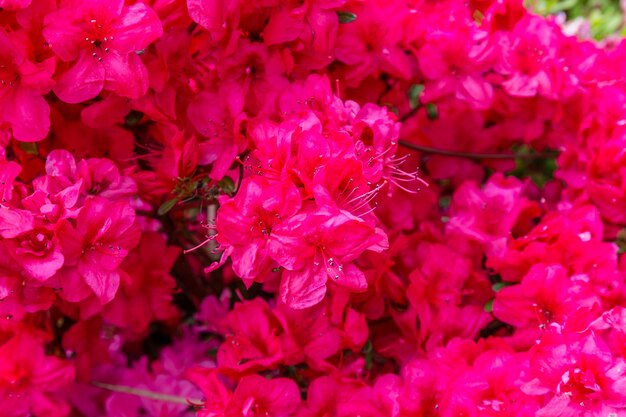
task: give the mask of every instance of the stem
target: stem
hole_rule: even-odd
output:
[[[416,114],[420,107],[419,105],[418,105],[405,114],[399,117],[398,121],[402,123],[409,119],[411,117]]]
[[[502,160],[519,159],[545,159],[557,157],[560,153],[556,152],[546,152],[530,154],[524,153],[499,154],[477,153],[468,153],[464,152],[439,149],[419,145],[402,140],[397,141],[400,146],[428,154],[434,154],[452,157],[480,160],[485,159],[498,159]]]
[[[178,396],[151,391],[127,386],[104,383],[96,381],[90,382],[94,386],[105,389],[110,391],[128,394],[150,399],[159,401],[191,406],[204,403],[200,400],[194,399],[188,399]]]

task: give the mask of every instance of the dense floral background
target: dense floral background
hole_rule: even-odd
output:
[[[0,417],[227,417],[626,416],[626,244],[626,41],[622,6],[619,1],[405,0],[0,0]]]

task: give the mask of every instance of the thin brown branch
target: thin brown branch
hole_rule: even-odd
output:
[[[425,153],[452,157],[478,160],[491,159],[503,160],[522,159],[530,160],[535,159],[546,159],[558,157],[559,153],[554,151],[550,152],[528,153],[491,154],[489,153],[470,153],[459,151],[446,150],[423,146],[402,140],[399,140],[399,145],[413,150]]]
[[[420,108],[420,106],[417,106],[413,108],[405,114],[399,117],[398,121],[402,123],[404,122],[417,113]]]

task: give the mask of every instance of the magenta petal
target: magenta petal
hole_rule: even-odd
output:
[[[151,43],[160,37],[163,33],[162,25],[156,13],[144,3],[136,3],[131,6],[124,8],[121,15],[112,28],[114,35],[114,39],[111,44],[118,52],[122,54],[134,52],[144,49]]]
[[[493,98],[493,90],[492,86],[481,78],[473,76],[466,76],[460,78],[459,88],[457,93],[457,97],[473,104],[476,109],[487,109],[491,106]]]
[[[224,30],[223,26],[226,19],[230,13],[237,9],[238,3],[236,2],[229,2],[214,0],[187,0],[187,5],[190,17],[201,26],[209,30],[214,37],[219,35]]]
[[[20,263],[26,272],[30,274],[33,278],[41,281],[45,281],[54,275],[63,265],[64,261],[64,257],[59,250],[52,250],[45,257],[25,256],[17,256]]]
[[[25,232],[32,230],[34,226],[34,216],[28,211],[24,210],[0,207],[0,236],[4,238],[13,238]]]
[[[45,169],[47,174],[51,176],[59,176],[68,178],[73,178],[76,171],[76,164],[73,155],[68,151],[61,149],[50,151],[46,160]]]
[[[367,281],[363,272],[359,268],[352,264],[347,264],[343,266],[343,274],[339,274],[340,278],[333,282],[339,285],[349,289],[356,292],[360,291],[364,291],[367,287]]]
[[[106,304],[112,300],[117,292],[120,282],[120,274],[116,271],[110,271],[105,269],[90,257],[84,257],[79,263],[79,271],[85,282],[100,300],[102,304]]]
[[[134,53],[126,55],[122,55],[112,51],[105,56],[102,63],[105,71],[105,88],[123,97],[138,98],[144,95],[148,87],[148,76],[147,71],[139,56]]]
[[[233,269],[238,276],[245,279],[254,279],[259,273],[263,264],[266,259],[265,251],[261,252],[257,244],[252,244],[234,251],[231,256],[233,261]]]
[[[101,62],[86,53],[82,53],[77,61],[71,68],[61,75],[54,89],[55,94],[63,101],[70,103],[77,103],[91,99],[97,96],[101,91],[104,85],[105,70]]]
[[[115,18],[121,15],[124,5],[124,0],[109,0],[105,1],[99,0],[81,0],[81,4],[84,8],[83,14],[84,13],[93,17],[102,19],[102,20]]]
[[[323,299],[326,292],[327,273],[319,267],[312,266],[296,271],[284,271],[280,287],[281,300],[290,307],[296,309],[301,309],[309,307],[319,303]]]
[[[68,62],[74,60],[79,53],[79,46],[81,41],[84,42],[83,29],[78,25],[72,24],[75,12],[70,8],[65,8],[52,13],[46,16],[44,21],[45,25],[42,34],[56,55],[64,61]]]
[[[17,88],[12,96],[12,99],[7,100],[3,100],[4,112],[4,118],[12,126],[13,134],[17,140],[28,142],[32,142],[42,140],[47,136],[50,125],[50,107],[43,97],[32,90],[23,88]]]
[[[71,302],[79,302],[88,297],[91,293],[89,288],[81,277],[77,268],[63,268],[51,279],[58,280],[58,286],[60,289],[60,297],[65,300]]]
[[[21,9],[25,8],[30,5],[30,4],[32,0],[0,0],[0,9],[2,9],[8,11]]]

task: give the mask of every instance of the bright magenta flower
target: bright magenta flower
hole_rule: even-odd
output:
[[[136,3],[130,6],[125,6],[123,0],[116,0],[109,2],[92,0],[85,2],[76,1],[64,3],[62,8],[46,16],[46,24],[43,33],[54,52],[68,65],[58,78],[54,91],[62,100],[71,103],[81,102],[95,97],[104,89],[125,97],[138,98],[147,92],[148,84],[148,73],[138,54],[143,52],[150,44],[162,35],[162,26],[156,13],[144,3]]]
[[[320,302],[326,293],[327,281],[354,291],[362,291],[368,286],[364,275],[353,262],[366,250],[381,251],[388,246],[387,238],[381,230],[371,226],[360,219],[343,212],[333,213],[321,208],[312,212],[303,212],[291,218],[273,229],[268,245],[271,256],[285,270],[282,275],[280,291],[282,301],[294,308],[305,308]]]
[[[67,274],[75,278],[80,277],[82,281],[71,280],[66,284],[75,288],[63,288],[73,292],[81,288],[92,291],[103,304],[110,302],[114,297],[120,284],[120,275],[118,268],[128,253],[139,241],[140,233],[135,221],[135,213],[127,203],[122,201],[110,202],[100,198],[93,198],[86,201],[77,218],[75,227],[65,223],[60,232],[63,253],[66,259]],[[87,294],[78,297],[84,299]],[[61,279],[61,285],[66,286]]]
[[[29,49],[33,48],[29,44],[24,32],[12,32],[8,33],[0,27],[0,122],[5,122],[10,125],[15,138],[21,141],[31,142],[42,140],[47,136],[50,125],[50,108],[43,96],[50,91],[52,84],[51,77],[54,70],[55,58],[50,58],[41,62],[36,62],[29,55]]]
[[[269,256],[267,244],[273,233],[273,229],[292,216],[298,211],[302,203],[298,190],[293,184],[287,181],[277,183],[273,183],[262,177],[252,177],[242,182],[241,189],[235,197],[222,203],[216,225],[219,231],[218,241],[229,249],[235,273],[246,280],[262,279],[264,274],[269,273],[273,263]]]

